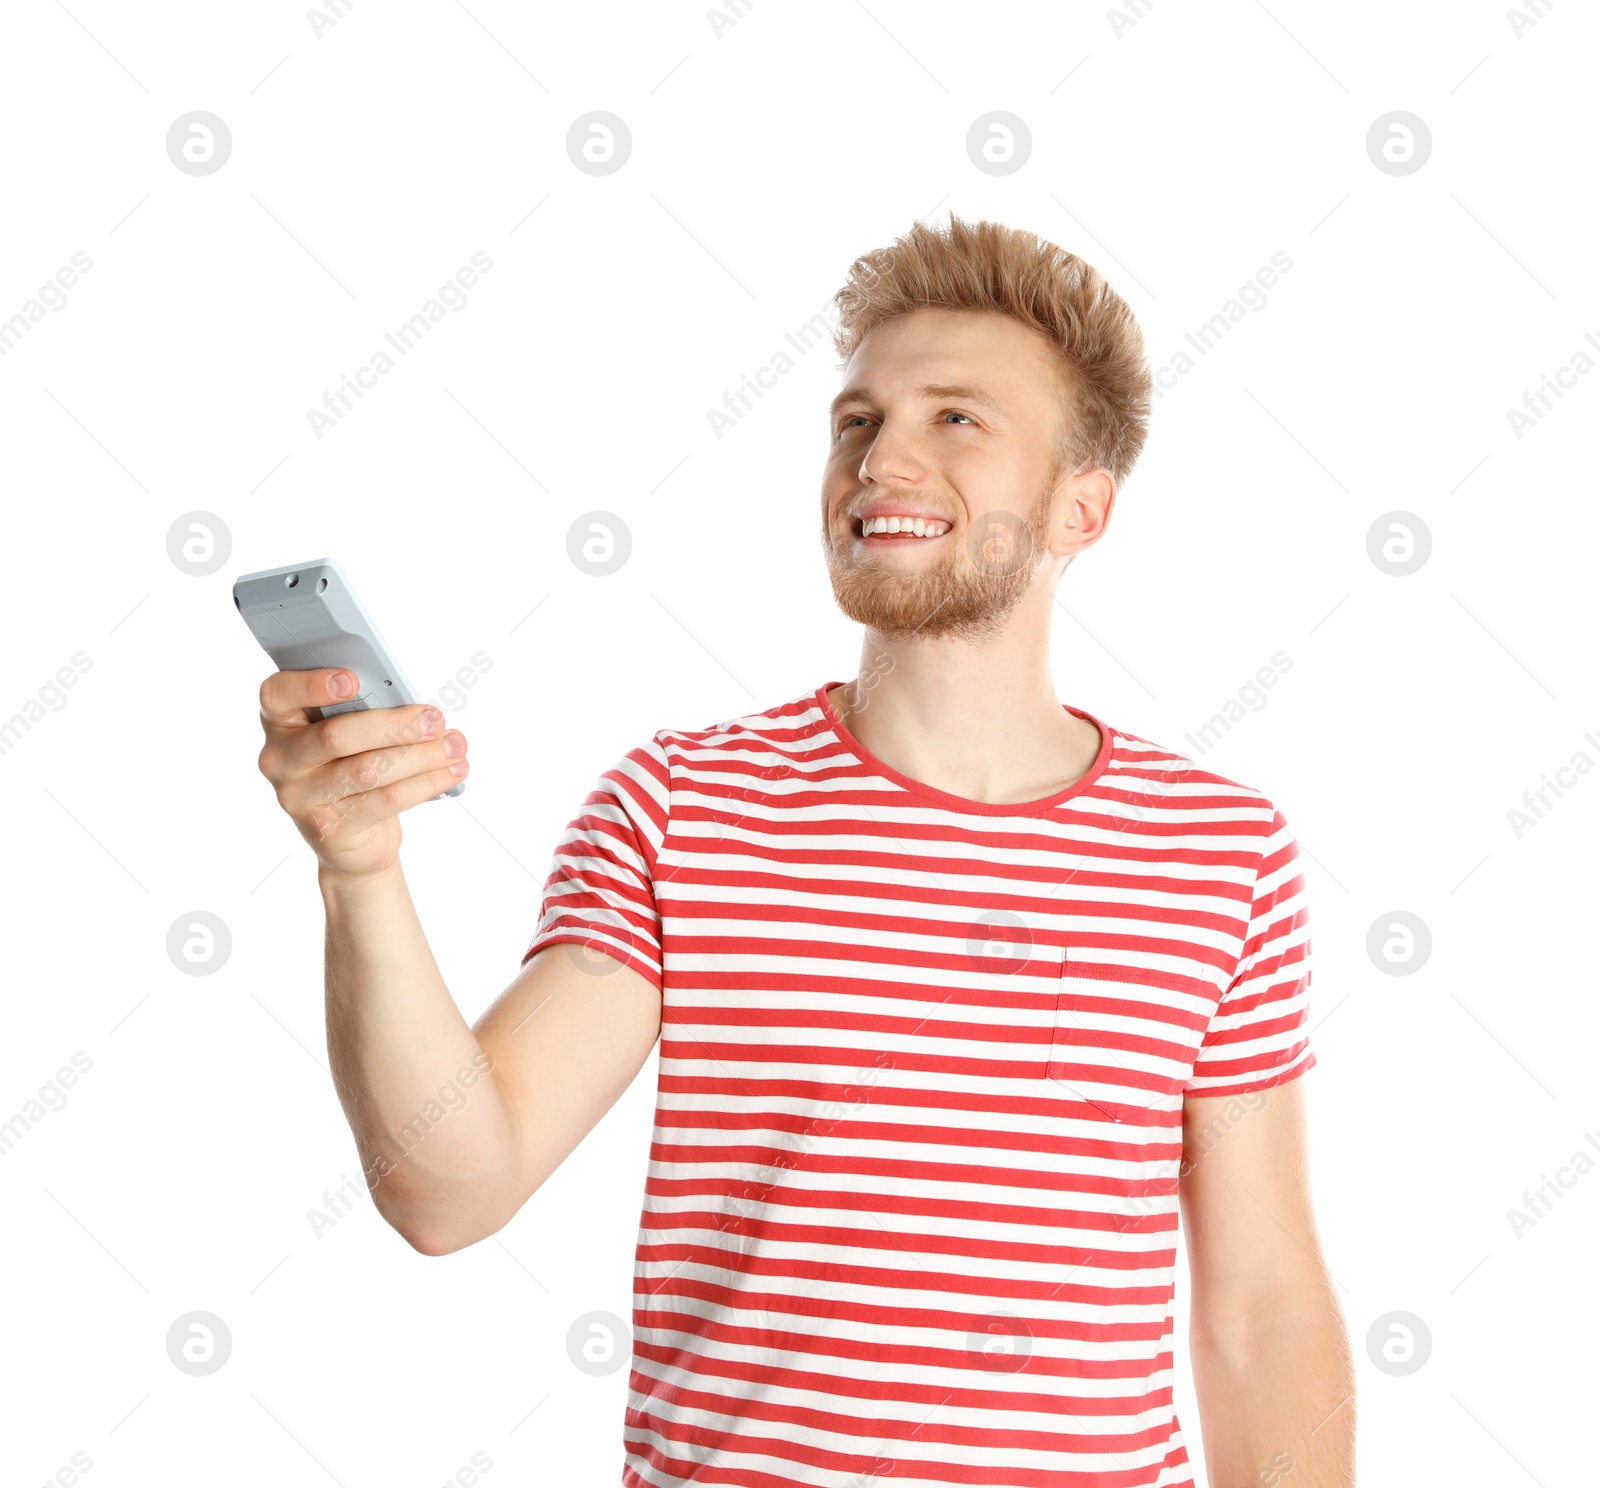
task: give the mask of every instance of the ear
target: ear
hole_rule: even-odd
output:
[[[1101,538],[1108,523],[1116,492],[1114,479],[1108,471],[1097,467],[1067,476],[1056,491],[1051,504],[1051,519],[1048,537],[1049,551],[1069,560]]]

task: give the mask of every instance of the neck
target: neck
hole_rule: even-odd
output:
[[[830,694],[830,701],[861,746],[902,774],[948,793],[991,804],[1007,804],[1045,798],[1069,787],[1092,767],[1102,742],[1095,726],[1066,712],[1056,694],[1049,661],[1049,616],[1025,602],[1013,612],[1004,631],[985,641],[889,637],[869,629],[864,638],[859,677]]]

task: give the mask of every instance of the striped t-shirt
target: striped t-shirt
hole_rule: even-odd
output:
[[[867,753],[828,702],[833,682],[784,704],[700,730],[663,730],[604,773],[558,845],[529,955],[557,941],[596,947],[630,965],[662,991],[657,1107],[637,1247],[623,1483],[888,1488],[1136,1488],[1193,1485],[1173,1399],[1174,1271],[1184,1095],[1244,1096],[1308,1071],[1309,930],[1297,841],[1269,798],[1071,706],[1101,731],[1101,751],[1083,779],[1043,801],[982,804],[913,781]]]

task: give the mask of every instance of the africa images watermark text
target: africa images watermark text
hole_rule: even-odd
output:
[[[384,340],[402,357],[408,355],[446,315],[446,311],[461,312],[469,302],[466,290],[476,285],[478,273],[489,273],[495,262],[482,249],[472,253],[471,262],[477,268],[463,267],[395,331],[384,331]],[[306,414],[313,434],[319,440],[353,408],[352,398],[358,400],[378,385],[378,379],[392,370],[398,362],[387,350],[380,348],[352,376],[342,374],[339,389],[323,392],[322,408],[309,407]]]

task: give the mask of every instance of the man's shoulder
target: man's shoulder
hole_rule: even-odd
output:
[[[1276,803],[1265,789],[1242,781],[1165,744],[1097,719],[1101,727],[1113,733],[1115,771],[1108,771],[1108,784],[1170,796],[1171,804],[1202,812],[1222,808],[1245,809],[1270,821],[1277,811]]]
[[[654,743],[699,751],[719,749],[740,750],[765,744],[792,743],[825,727],[825,717],[817,696],[818,689],[808,689],[766,709],[733,715],[699,728],[663,728],[654,737]]]

